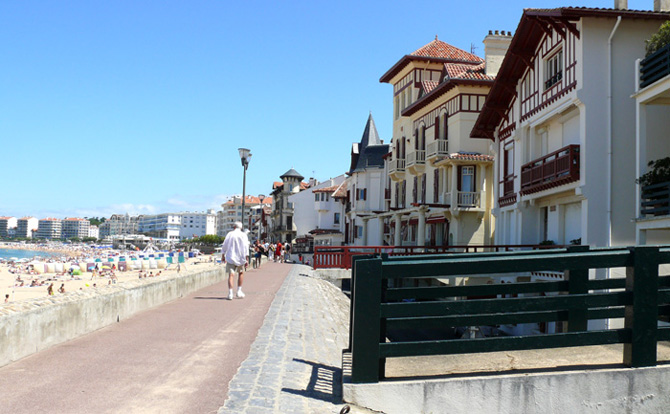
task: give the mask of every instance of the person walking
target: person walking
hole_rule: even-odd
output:
[[[233,230],[226,235],[222,248],[222,259],[226,264],[226,272],[229,276],[228,281],[229,292],[228,293],[228,300],[233,300],[233,295],[234,279],[235,273],[238,273],[238,282],[237,297],[241,299],[245,296],[242,290],[244,272],[247,261],[247,255],[249,251],[249,240],[247,235],[242,232],[242,222],[235,222]]]

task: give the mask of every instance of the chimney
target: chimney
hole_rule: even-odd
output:
[[[614,3],[614,8],[616,9],[623,10],[627,10],[628,8],[628,0],[615,0]]]
[[[654,0],[654,11],[657,12],[666,12],[670,11],[670,0]]]
[[[499,69],[512,39],[512,36],[511,32],[501,31],[495,30],[495,32],[489,30],[489,33],[483,41],[485,48],[486,76],[495,76]]]

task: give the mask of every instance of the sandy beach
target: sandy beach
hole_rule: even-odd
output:
[[[92,272],[84,271],[79,275],[60,274],[53,273],[31,274],[26,270],[27,266],[12,266],[7,263],[0,263],[0,303],[5,303],[6,295],[9,295],[9,302],[16,302],[32,298],[48,296],[48,286],[53,283],[53,295],[63,295],[59,291],[62,285],[66,294],[85,289],[93,289],[115,283],[121,284],[129,280],[135,280],[139,278],[148,278],[179,273],[177,264],[170,264],[167,268],[139,270],[115,271],[113,278],[110,274],[93,276]],[[57,255],[57,257],[45,260],[43,262],[58,263],[65,263],[92,257],[102,257],[108,254],[118,252],[108,249],[101,251],[59,248],[52,250],[40,249]],[[213,255],[201,255],[194,258],[186,258],[184,263],[179,266],[180,272],[186,274],[196,269],[200,271],[212,266],[220,266]],[[21,248],[14,245],[8,246],[3,244],[0,248],[4,247],[14,249]],[[39,250],[31,246],[25,250]],[[31,286],[34,280],[37,286]],[[16,281],[19,276],[22,282]],[[65,267],[70,267],[66,263]]]

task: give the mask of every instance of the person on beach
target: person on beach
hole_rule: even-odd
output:
[[[50,296],[54,295],[53,287],[53,283],[52,283],[48,286],[47,291],[48,295]]]
[[[61,284],[60,288],[58,290],[59,293],[64,294],[65,292],[64,284]]]
[[[242,232],[242,223],[238,221],[234,223],[234,229],[226,235],[222,248],[222,259],[226,264],[226,272],[229,276],[228,283],[229,292],[228,293],[228,300],[233,300],[233,295],[234,279],[235,273],[238,273],[238,282],[237,297],[241,299],[245,296],[242,291],[244,267],[247,262],[247,255],[249,251],[249,239],[246,234]]]
[[[10,296],[11,295],[7,294],[6,293],[4,303],[9,303],[9,300]]]

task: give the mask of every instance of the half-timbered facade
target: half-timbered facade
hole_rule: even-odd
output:
[[[560,244],[588,244],[594,246],[626,245],[635,243],[635,158],[635,104],[630,97],[635,91],[633,62],[644,54],[644,43],[670,15],[665,13],[611,9],[561,8],[557,9],[526,9],[482,111],[471,134],[472,138],[488,138],[495,141],[495,188],[496,244],[535,244],[545,241]]]
[[[494,79],[496,67],[488,67],[484,59],[454,47],[437,39],[404,57],[379,80],[392,84],[394,92],[394,119],[391,151],[386,156],[387,169],[386,212],[380,215],[385,221],[385,243],[392,245],[447,245],[490,244],[493,236],[493,222],[489,219],[492,206],[492,158],[488,142],[469,139],[469,134],[480,111]],[[496,54],[502,58],[511,38],[510,34],[491,33],[484,42],[491,59]]]

